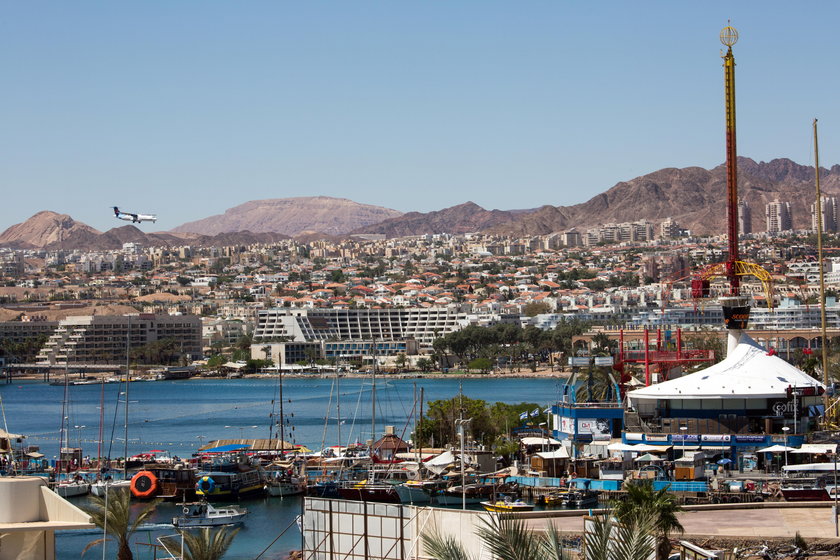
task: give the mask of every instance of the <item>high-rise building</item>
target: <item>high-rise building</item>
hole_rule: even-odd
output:
[[[660,225],[660,238],[666,239],[679,237],[680,233],[680,227],[678,223],[670,217],[667,217]]]
[[[742,199],[738,204],[738,231],[742,234],[747,234],[752,233],[752,222],[751,209],[748,202]]]
[[[837,219],[837,205],[836,198],[823,196],[821,199],[822,223],[822,232],[836,232],[838,228]],[[816,232],[817,230],[817,212],[816,203],[811,203],[811,229]]]
[[[768,233],[777,233],[792,230],[792,219],[790,206],[790,202],[782,202],[777,199],[766,205],[766,224]]]

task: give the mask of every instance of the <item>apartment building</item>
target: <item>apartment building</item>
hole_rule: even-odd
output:
[[[777,199],[772,202],[768,203],[765,210],[767,233],[778,233],[793,230],[792,222],[791,207],[789,202],[782,202]]]
[[[73,316],[60,321],[57,327],[37,356],[38,363],[51,365],[65,363],[97,363],[120,364],[126,362],[126,354],[132,348],[139,348],[150,343],[172,338],[178,345],[178,354],[193,360],[202,356],[202,326],[200,317],[192,315],[173,315],[140,314],[136,315],[115,315]]]
[[[823,197],[821,199],[820,209],[822,216],[822,232],[827,233],[832,233],[837,232],[838,228],[837,206],[836,197]],[[812,231],[816,232],[818,223],[818,213],[816,203],[811,203],[811,227]]]

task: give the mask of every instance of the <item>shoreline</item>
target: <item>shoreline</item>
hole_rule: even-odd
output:
[[[572,371],[564,371],[538,370],[534,372],[477,373],[469,372],[429,372],[379,373],[376,378],[389,379],[476,379],[483,378],[500,379],[533,379],[552,378],[563,379],[572,376]],[[141,375],[132,375],[132,382],[171,381],[186,381],[204,379],[226,380],[249,379],[278,378],[281,374],[273,373],[255,373],[232,377],[224,375],[195,375],[188,378],[165,380],[160,380],[148,378]],[[25,374],[13,375],[11,380],[6,380],[8,384],[12,384],[16,381],[38,381],[46,383],[55,383],[64,380],[64,374],[57,372],[50,375],[48,380],[41,374]],[[76,373],[72,373],[68,381],[72,384],[87,381],[91,384],[100,383],[104,379],[116,377],[112,371],[108,373],[91,373],[81,377]],[[335,372],[312,372],[284,372],[283,377],[304,378],[310,377],[325,378],[335,377]],[[341,372],[340,378],[358,378],[362,379],[372,377],[371,373]]]

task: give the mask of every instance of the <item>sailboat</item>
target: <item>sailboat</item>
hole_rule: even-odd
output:
[[[69,440],[69,353],[66,357],[66,364],[64,380],[64,389],[62,403],[62,414],[59,432],[59,461],[56,466],[57,472],[57,481],[54,487],[55,492],[64,498],[89,494],[90,484],[77,473],[71,480],[70,475],[71,469],[74,465],[78,468],[80,466],[82,453],[80,448],[71,448]],[[66,478],[62,481],[61,476],[63,470]]]
[[[270,432],[270,439],[274,435],[273,430],[276,423],[278,427],[277,438],[280,443],[280,460],[275,459],[265,470],[266,480],[266,490],[270,496],[281,497],[303,494],[306,490],[305,480],[294,473],[294,464],[283,460],[287,448],[286,441],[286,425],[283,407],[283,381],[282,368],[278,368],[279,423],[275,422],[273,410],[271,415],[272,421]]]
[[[101,382],[100,408],[100,420],[98,450],[98,457],[100,464],[100,477],[90,486],[90,493],[100,497],[105,496],[109,489],[120,488],[128,488],[131,482],[127,480],[112,480],[107,474],[107,468],[103,468],[101,464],[102,460],[102,456],[101,447],[103,439],[104,415],[104,378]]]

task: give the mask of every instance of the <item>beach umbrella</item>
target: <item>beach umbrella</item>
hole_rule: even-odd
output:
[[[722,465],[726,465],[732,463],[732,460],[728,458],[724,458],[717,461],[717,464]]]

